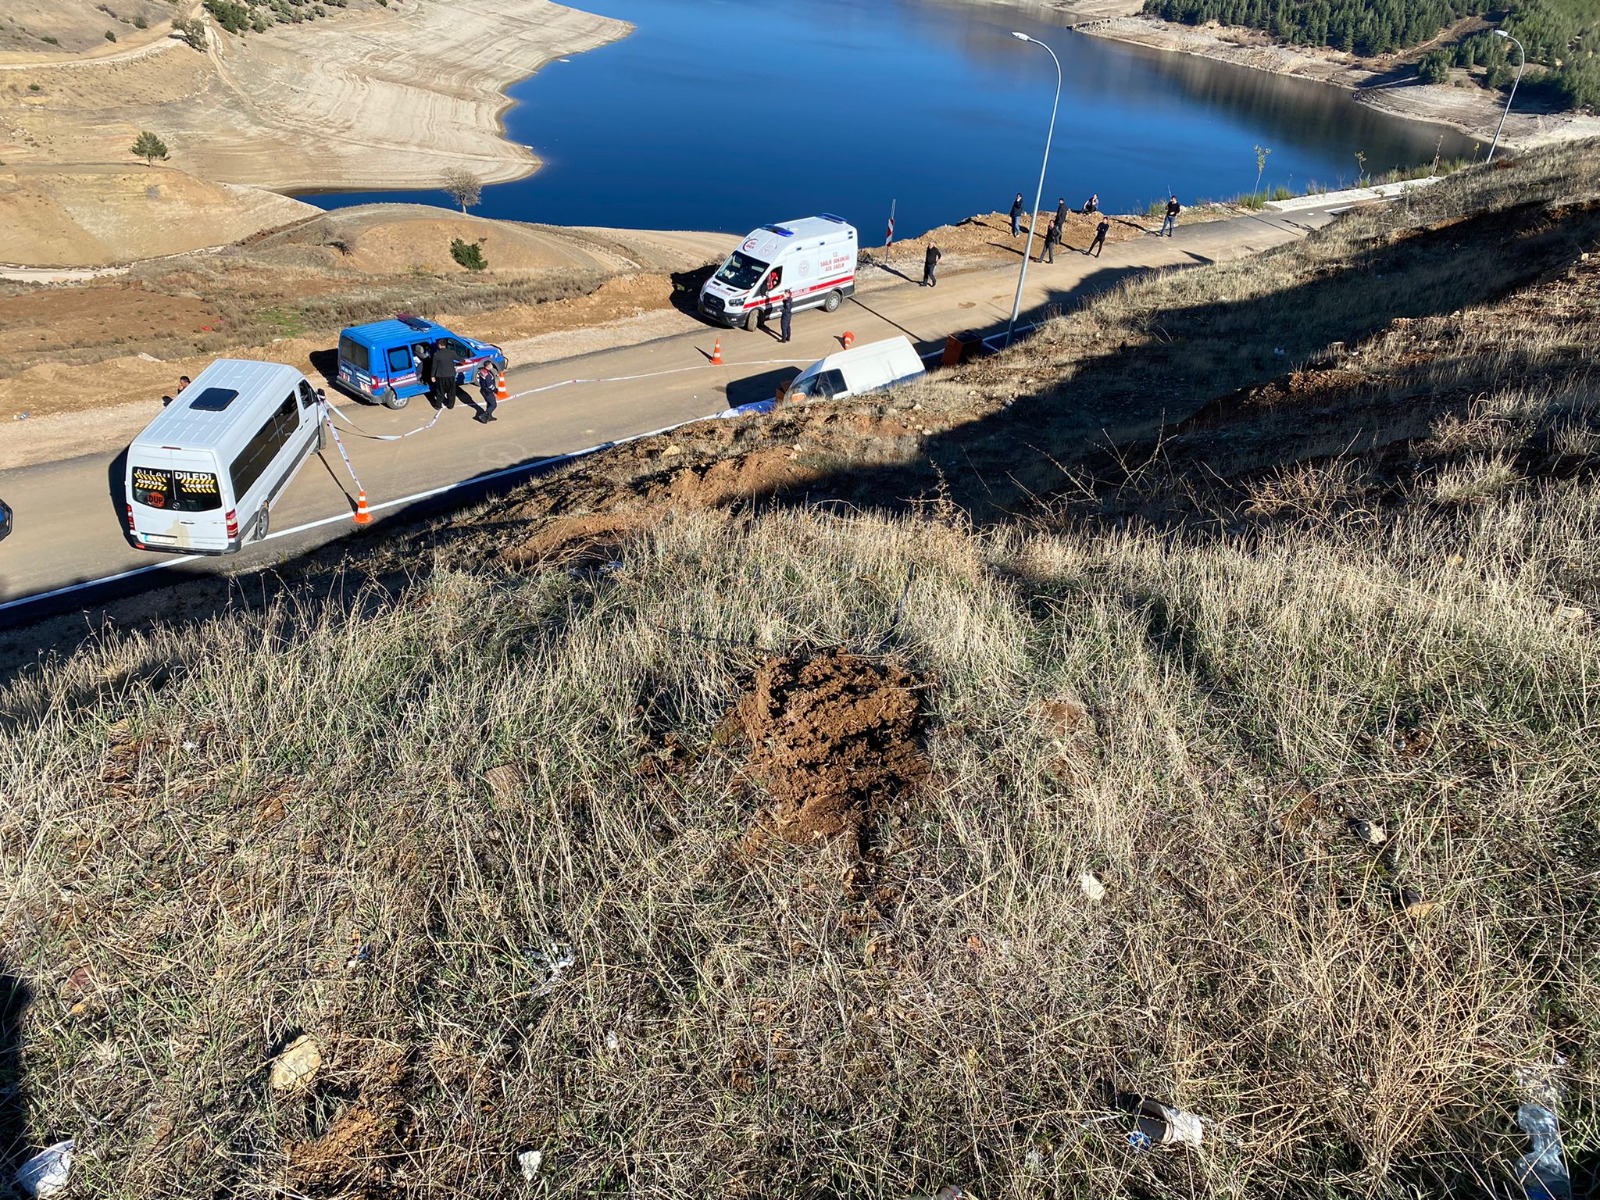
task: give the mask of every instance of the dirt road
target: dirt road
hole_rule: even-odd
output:
[[[513,397],[492,427],[476,424],[463,406],[444,413],[432,428],[400,441],[382,443],[346,434],[352,459],[380,521],[410,508],[408,497],[508,469],[507,483],[542,460],[719,412],[729,406],[771,397],[777,381],[839,347],[839,336],[850,330],[858,344],[903,334],[924,348],[936,347],[953,331],[1001,327],[1009,316],[1017,272],[1012,266],[947,275],[936,289],[922,289],[910,277],[871,289],[830,316],[815,310],[796,315],[794,341],[786,347],[765,333],[716,330],[682,314],[680,331],[654,341],[524,368],[511,374]],[[0,548],[0,625],[26,615],[13,602],[130,571],[234,572],[255,569],[349,532],[354,489],[333,446],[309,462],[273,509],[273,536],[227,559],[176,560],[130,547],[114,497],[120,493],[120,456],[97,454],[7,472],[0,491],[16,512],[16,531]],[[1330,220],[1338,209],[1314,208],[1288,214],[1266,213],[1182,229],[1174,239],[1147,237],[1109,246],[1101,259],[1064,251],[1054,263],[1031,266],[1024,314],[1044,314],[1147,268],[1188,266],[1244,256],[1293,240]],[[396,435],[427,424],[433,413],[418,400],[402,413],[350,404],[341,410],[371,433]],[[710,366],[707,356],[720,336],[725,365]],[[905,274],[920,279],[920,271],[907,260]]]

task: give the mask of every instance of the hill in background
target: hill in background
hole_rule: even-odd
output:
[[[303,1196],[528,1195],[517,1153],[536,1148],[547,1195],[924,1195],[949,1182],[995,1197],[1508,1195],[1526,1140],[1513,1121],[1530,1088],[1558,1108],[1581,1189],[1595,1136],[1596,613],[1600,611],[1600,413],[1591,352],[1600,334],[1600,147],[1590,143],[1469,170],[1403,204],[1358,210],[1304,241],[1243,262],[1133,277],[1009,353],[880,397],[698,427],[596,458],[448,521],[317,558],[187,617],[175,592],[141,602],[156,618],[106,631],[48,663],[13,669],[0,697],[0,957],[33,997],[15,1025],[32,1139],[79,1134],[80,1187],[103,1197],[283,1189]],[[1160,1096],[1203,1119],[1201,1149],[1130,1147],[1127,1096]]]

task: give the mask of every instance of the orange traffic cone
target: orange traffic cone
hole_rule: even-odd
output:
[[[358,490],[357,508],[353,518],[355,525],[366,525],[370,523],[372,518],[368,509],[368,502],[364,490]]]
[[[843,348],[849,349],[855,340],[853,332],[847,331],[842,335],[842,340]]]
[[[713,353],[710,360],[711,365],[723,365],[723,360],[721,355],[720,342],[720,337],[714,341]]]
[[[497,374],[496,397],[497,403],[508,400],[510,395],[505,373],[502,372]]]

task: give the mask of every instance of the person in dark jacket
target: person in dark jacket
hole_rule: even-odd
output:
[[[1024,199],[1022,193],[1017,193],[1009,213],[1011,226],[1011,234],[1013,238],[1020,236],[1020,220],[1024,210]]]
[[[1041,262],[1054,263],[1054,250],[1059,241],[1060,234],[1057,226],[1053,223],[1047,227],[1040,258]]]
[[[432,383],[432,401],[435,407],[453,409],[456,401],[457,383],[457,361],[455,353],[447,339],[440,339],[436,344],[429,364]]]
[[[1102,218],[1097,228],[1093,239],[1089,247],[1084,250],[1085,256],[1092,252],[1095,257],[1099,257],[1109,231],[1110,224],[1108,219]]]
[[[1099,212],[1098,193],[1093,193],[1084,204],[1082,212],[1087,215],[1091,215]]]
[[[1169,199],[1161,232],[1169,237],[1174,236],[1176,219],[1181,211],[1181,205],[1174,194]]]
[[[936,245],[930,243],[925,254],[924,273],[922,285],[928,287],[933,287],[937,285],[937,280],[936,276],[937,266],[942,254]]]
[[[1064,197],[1060,197],[1054,219],[1054,223],[1058,232],[1058,240],[1061,233],[1064,229],[1067,216],[1067,207]]]
[[[787,344],[791,339],[793,307],[793,295],[791,290],[784,293],[782,300],[780,312],[780,341]]]
[[[479,370],[476,381],[485,407],[474,416],[474,420],[483,423],[496,421],[497,396],[499,375],[492,362],[486,361]]]

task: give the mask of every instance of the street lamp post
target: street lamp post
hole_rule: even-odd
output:
[[[1062,84],[1062,74],[1059,60],[1053,50],[1045,43],[1024,33],[1013,31],[1012,36],[1022,41],[1039,45],[1049,53],[1055,65],[1057,76],[1057,86],[1050,121],[1033,212],[1030,221],[1029,232],[1018,281],[1012,314],[1007,332],[1006,345],[1010,345],[1020,311],[1020,306],[1040,208]]]
[[[1492,162],[1505,121],[1509,113],[1526,62],[1525,49],[1520,41],[1503,29],[1494,29],[1494,35],[1512,42],[1519,49],[1519,67],[1499,123],[1489,152],[1485,161]]]

